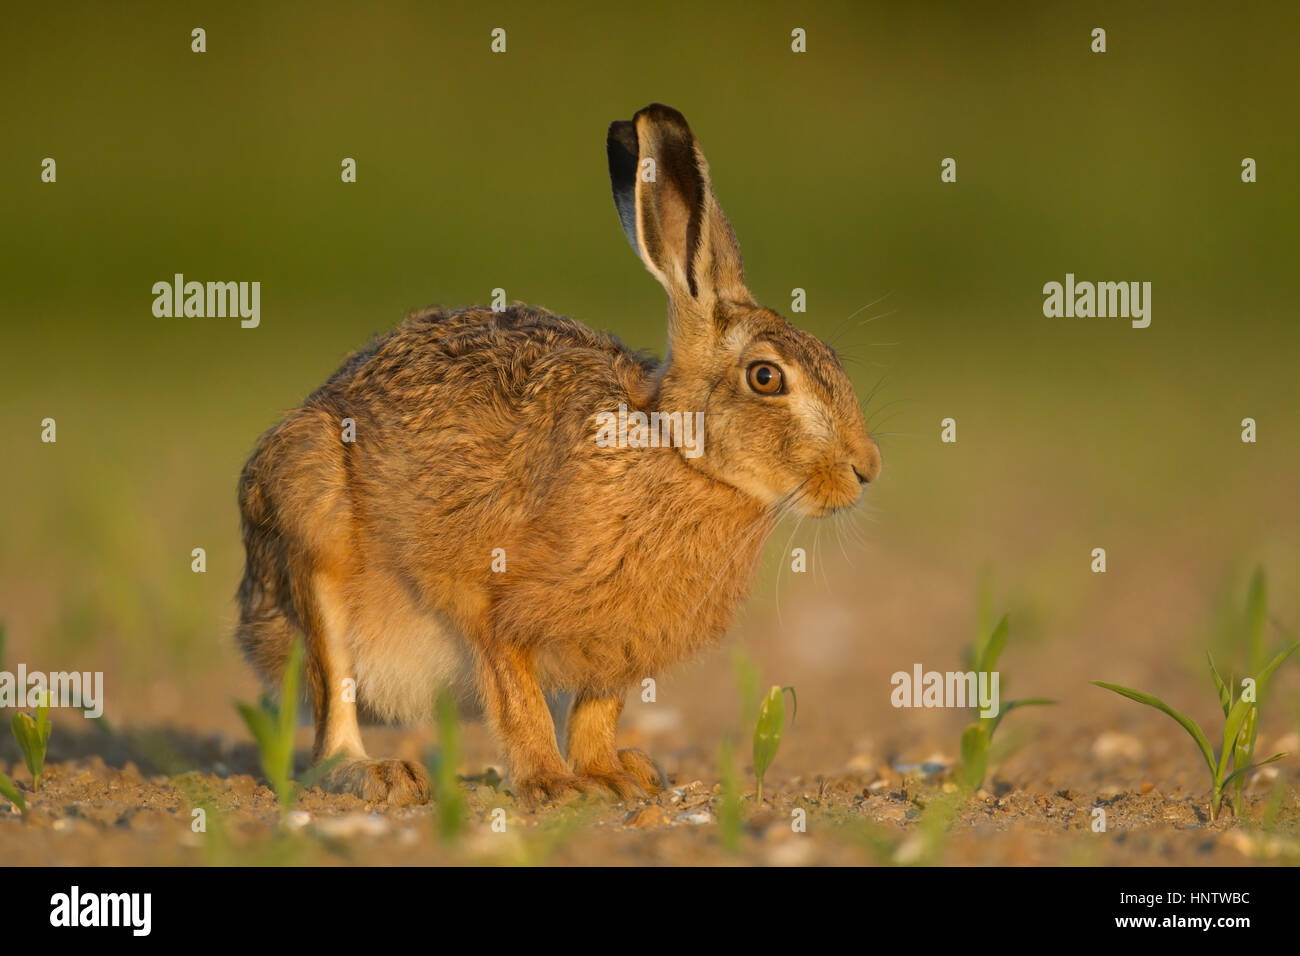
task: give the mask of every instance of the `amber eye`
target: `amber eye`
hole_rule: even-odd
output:
[[[755,392],[766,395],[773,395],[781,392],[783,388],[783,375],[781,369],[775,364],[768,362],[758,362],[749,367],[747,376],[749,385]]]

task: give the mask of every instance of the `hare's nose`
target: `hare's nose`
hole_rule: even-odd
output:
[[[862,458],[852,465],[852,470],[862,485],[868,484],[876,479],[880,474],[883,462],[879,449],[874,441],[870,441],[866,451]]]

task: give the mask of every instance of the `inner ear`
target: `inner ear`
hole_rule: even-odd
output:
[[[659,189],[650,191],[658,200],[658,217],[666,249],[671,256],[678,250],[683,257],[682,270],[692,297],[698,296],[696,265],[706,188],[700,170],[694,144],[687,129],[686,138],[670,137],[663,143],[656,175],[660,178]]]

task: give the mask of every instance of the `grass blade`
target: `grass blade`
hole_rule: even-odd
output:
[[[1229,761],[1237,746],[1237,742],[1248,713],[1254,710],[1255,703],[1240,697],[1233,706],[1225,721],[1223,743],[1215,775],[1216,780],[1223,780]]]
[[[1252,575],[1248,590],[1246,609],[1246,635],[1250,666],[1256,669],[1263,661],[1265,652],[1263,643],[1266,617],[1267,589],[1265,574],[1262,567],[1256,567]]]
[[[998,659],[1005,648],[1008,640],[1008,616],[1004,614],[990,636],[977,663],[976,670],[980,672],[991,672],[995,667]]]
[[[42,756],[43,757],[51,732],[51,725],[49,720],[50,702],[50,693],[46,691],[41,693],[41,703],[37,706],[36,727],[39,738]]]
[[[721,790],[715,809],[719,830],[719,838],[724,848],[729,852],[737,852],[740,848],[742,829],[742,820],[738,776],[732,740],[728,737],[721,743],[719,757],[719,771]]]
[[[27,804],[16,786],[8,776],[0,772],[0,796],[3,796],[16,806],[22,814],[26,814],[28,810]]]
[[[1245,767],[1236,770],[1225,779],[1223,785],[1225,789],[1233,781],[1247,773],[1288,756],[1287,752],[1282,752],[1273,755],[1266,759]]]
[[[269,715],[265,711],[242,702],[236,702],[236,706],[258,747],[260,753],[265,754],[272,731]]]
[[[1233,696],[1232,691],[1222,678],[1217,670],[1211,653],[1207,651],[1207,658],[1225,718],[1231,709]]]
[[[962,734],[960,743],[961,751],[961,781],[969,790],[974,791],[980,787],[987,771],[989,748],[989,736],[982,721],[968,725]]]
[[[1290,655],[1300,648],[1300,641],[1286,648],[1273,658],[1260,672],[1256,679],[1257,697],[1260,696],[1259,692],[1269,680],[1273,674]]]
[[[1031,706],[1042,706],[1053,705],[1058,702],[1053,699],[1039,697],[1019,699],[1008,702],[1001,708],[997,716],[992,719],[992,724],[989,735],[991,739],[1003,718],[1012,711],[1022,707]]]
[[[438,831],[442,840],[449,842],[454,841],[462,835],[466,826],[466,804],[457,773],[461,758],[461,747],[457,703],[450,691],[443,689],[437,697],[435,704],[439,745],[431,779],[435,791]]]
[[[291,644],[282,682],[278,711],[278,729],[275,757],[281,769],[281,779],[287,781],[293,777],[293,743],[297,724],[298,710],[298,691],[302,668],[303,648],[301,639],[295,637]]]
[[[1217,770],[1213,751],[1206,737],[1199,726],[1194,720],[1171,707],[1161,700],[1151,695],[1119,685],[1093,680],[1093,684],[1166,713],[1180,724],[1194,739],[1212,775],[1217,776]]]
[[[300,789],[309,790],[327,776],[332,770],[346,759],[346,755],[342,753],[336,753],[313,765],[302,774],[298,781]]]

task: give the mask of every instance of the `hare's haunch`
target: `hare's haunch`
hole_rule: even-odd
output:
[[[307,683],[316,714],[315,759],[343,755],[326,784],[371,800],[405,803],[428,799],[428,777],[412,762],[368,759],[358,730],[358,710],[387,721],[427,718],[439,689],[453,687],[466,705],[480,705],[505,748],[513,791],[532,802],[595,789],[629,797],[661,788],[663,775],[646,753],[616,749],[615,731],[625,691],[718,640],[748,587],[765,537],[784,510],[817,517],[853,505],[882,466],[850,383],[831,349],[754,301],[744,284],[739,247],[713,192],[705,159],[682,114],[656,103],[609,128],[607,146],[615,203],[628,239],[670,297],[669,357],[656,362],[573,320],[527,307],[420,312],[350,357],[322,387],[259,440],[238,485],[247,563],[239,592],[241,647],[264,679],[278,681],[294,633],[305,634]],[[572,694],[562,756],[545,696],[552,691]]]

